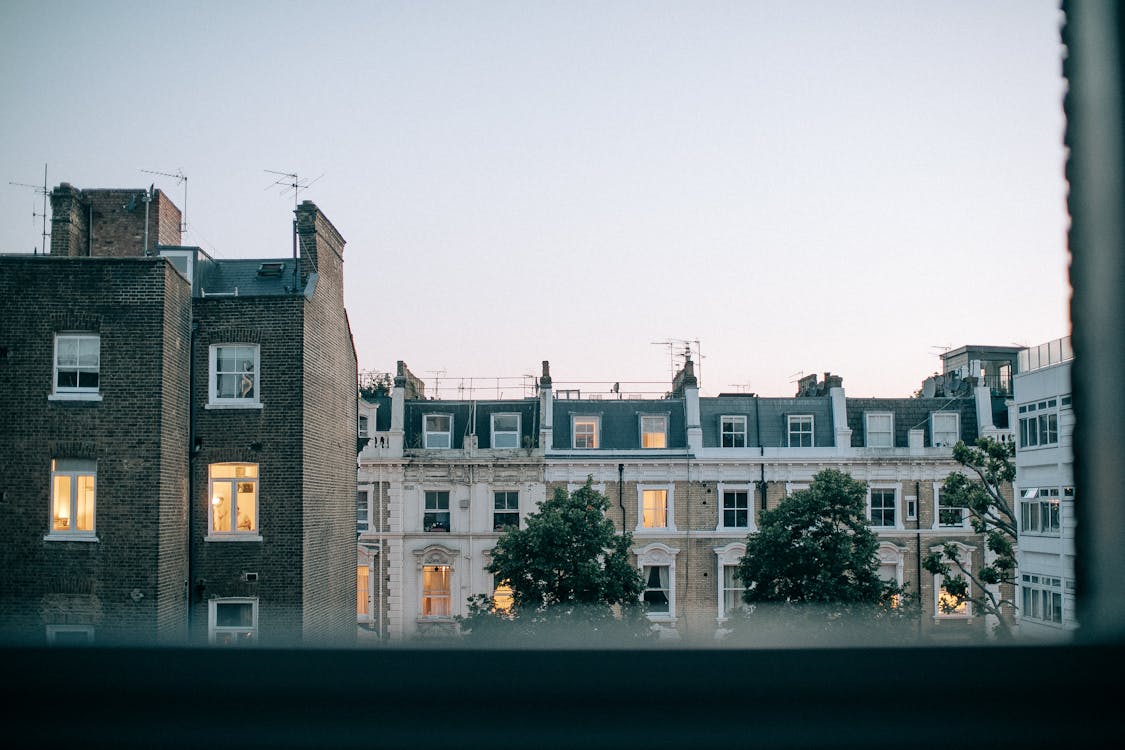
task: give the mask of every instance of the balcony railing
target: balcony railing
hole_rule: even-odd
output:
[[[1059,339],[1053,340],[1037,346],[1019,352],[1018,369],[1021,373],[1036,370],[1072,359],[1074,355],[1071,345],[1071,337],[1067,336]]]

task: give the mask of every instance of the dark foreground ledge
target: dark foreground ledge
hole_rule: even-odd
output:
[[[1125,649],[1117,645],[1090,646],[748,650],[528,651],[440,649],[326,650],[251,650],[88,648],[64,649],[0,649],[5,674],[3,720],[6,736],[32,739],[36,747],[195,748],[453,747],[458,748],[686,748],[703,744],[721,747],[912,748],[1086,747],[1115,745],[1123,723],[1119,712],[1107,705],[1117,693]]]

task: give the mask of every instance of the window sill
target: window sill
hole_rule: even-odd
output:
[[[671,533],[677,533],[677,529],[673,526],[668,526],[666,527],[637,527],[634,532],[634,536],[640,535],[643,536],[665,536]]]
[[[75,401],[98,402],[102,401],[102,397],[100,393],[79,393],[51,393],[47,395],[47,401]]]
[[[210,542],[263,542],[263,536],[256,534],[230,534],[226,535],[209,535],[205,536],[204,540]]]
[[[204,408],[210,410],[237,409],[262,409],[263,405],[259,402],[236,402],[232,403],[214,402],[208,402]]]
[[[44,541],[58,541],[73,542],[96,543],[100,541],[94,534],[66,533],[49,533],[43,537]]]

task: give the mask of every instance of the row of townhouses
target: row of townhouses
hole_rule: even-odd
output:
[[[966,346],[943,354],[943,373],[927,379],[914,398],[847,398],[841,376],[806,376],[793,397],[764,397],[740,392],[701,397],[690,356],[662,398],[625,398],[618,392],[583,395],[578,389],[556,387],[546,361],[532,395],[521,399],[427,399],[424,384],[400,361],[391,386],[367,392],[360,402],[361,449],[357,491],[357,613],[361,636],[400,639],[452,634],[472,594],[504,595],[503,586],[486,572],[490,551],[506,526],[517,525],[557,488],[572,490],[589,479],[611,500],[614,524],[633,535],[636,563],[644,577],[650,620],[668,636],[694,639],[715,637],[740,598],[742,584],[732,575],[763,509],[773,508],[824,468],[840,469],[867,483],[867,518],[879,537],[880,574],[921,597],[923,631],[930,639],[954,641],[979,635],[988,625],[967,603],[950,613],[941,608],[942,581],[922,570],[921,558],[951,541],[970,569],[982,565],[987,551],[962,510],[944,504],[940,485],[950,473],[961,469],[952,458],[952,445],[984,436],[1010,442],[1025,408],[1013,401],[1013,384],[1021,347]]]
[[[197,247],[181,247],[181,212],[162,192],[151,190],[80,190],[64,183],[53,191],[50,254],[0,256],[0,461],[0,524],[7,533],[0,555],[0,638],[14,642],[354,644],[354,532],[356,359],[343,302],[343,239],[317,207],[307,200],[296,209],[293,255],[260,260],[214,259]]]

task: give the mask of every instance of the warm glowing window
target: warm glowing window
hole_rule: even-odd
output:
[[[573,421],[573,447],[576,449],[594,449],[598,448],[599,442],[598,436],[599,420],[595,417],[575,417]]]
[[[50,536],[80,536],[93,537],[95,528],[96,476],[96,464],[94,460],[78,459],[54,459],[52,462]]]
[[[254,406],[259,404],[259,346],[255,344],[222,344],[210,346],[209,404],[213,406]]]
[[[492,435],[491,448],[518,448],[520,435],[520,414],[494,414],[491,418]]]
[[[449,491],[425,491],[424,500],[423,529],[428,532],[450,532],[450,512],[449,507],[450,495]]]
[[[789,447],[814,447],[814,438],[813,427],[814,423],[812,415],[790,415],[788,418],[788,443]]]
[[[747,490],[723,490],[722,495],[722,526],[726,528],[748,528],[749,512],[749,494]]]
[[[424,449],[447,449],[451,447],[452,423],[452,415],[429,414],[423,417]]]
[[[513,588],[505,581],[496,582],[494,579],[493,602],[494,608],[498,611],[506,612],[510,610],[514,602]]]
[[[641,447],[654,449],[667,447],[667,417],[663,416],[641,416]]]
[[[100,336],[96,334],[60,334],[55,337],[54,388],[55,394],[66,394],[97,393],[99,388],[100,370]]]
[[[954,412],[936,412],[931,414],[931,430],[932,446],[937,447],[952,447],[959,441],[959,414]]]
[[[259,532],[258,511],[258,465],[243,463],[217,463],[209,465],[209,534],[212,538],[219,537],[257,536]]]
[[[645,590],[642,598],[646,604],[649,613],[670,613],[670,599],[669,566],[665,565],[643,566],[643,575],[645,583]]]
[[[869,492],[869,517],[871,526],[878,527],[895,527],[896,521],[897,491],[892,488],[871,488]]]
[[[957,598],[948,592],[942,583],[938,589],[937,616],[942,617],[965,617],[969,615],[969,601],[964,601],[958,602]]]
[[[894,447],[893,415],[889,413],[867,413],[865,417],[866,447]]]
[[[422,617],[447,617],[451,616],[450,603],[450,587],[451,569],[449,565],[425,565],[423,569],[422,602]]]
[[[727,448],[738,448],[745,447],[747,442],[746,437],[746,417],[738,415],[720,417],[721,437],[721,446]]]
[[[231,646],[252,645],[257,638],[258,624],[258,598],[229,598],[227,599],[212,599],[209,603],[209,642],[216,645]]]
[[[366,620],[370,614],[370,582],[371,570],[368,565],[357,565],[357,617],[362,620]]]
[[[647,489],[642,491],[642,524],[644,528],[664,528],[668,526],[668,491],[664,489]]]
[[[519,527],[519,516],[518,491],[499,491],[494,493],[493,531],[502,531],[508,526]]]

